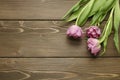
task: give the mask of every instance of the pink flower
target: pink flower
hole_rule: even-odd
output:
[[[81,38],[83,34],[83,32],[81,28],[82,27],[80,27],[76,25],[72,25],[69,29],[68,27],[67,34],[66,32],[67,36],[71,37],[75,39],[77,38]]]
[[[92,27],[89,27],[86,31],[87,36],[90,38],[99,38],[101,34],[101,31],[99,27],[95,26],[90,26]]]
[[[91,52],[91,55],[92,53],[95,57],[101,49],[101,47],[100,43],[98,39],[90,38],[89,38],[87,42],[88,46],[88,50],[92,51]]]

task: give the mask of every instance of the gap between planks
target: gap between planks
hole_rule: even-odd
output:
[[[92,58],[94,59],[101,58],[99,59],[104,58],[120,58],[120,56],[100,56],[96,57],[92,56],[77,56],[79,57],[75,56],[76,57],[72,56],[74,57],[68,56],[69,57],[63,56],[55,56],[51,57],[53,56],[47,57],[42,57],[44,56],[40,57],[17,57],[11,56],[7,57],[3,56],[5,57],[0,57],[0,59],[9,58],[27,58],[31,59],[38,58],[52,58],[50,59],[54,58],[52,59],[57,58],[67,58],[65,59],[69,58],[67,59],[74,58],[79,58],[77,59],[82,58],[80,59],[85,58]]]

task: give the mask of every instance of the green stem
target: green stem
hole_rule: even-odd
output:
[[[110,15],[110,16],[106,25],[103,31],[103,32],[102,36],[99,41],[100,41],[101,44],[107,37],[108,37],[111,32],[112,31],[108,31],[112,29],[112,25],[113,15],[114,7],[113,7],[111,12]]]

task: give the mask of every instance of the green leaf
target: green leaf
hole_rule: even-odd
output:
[[[119,4],[119,0],[116,0],[115,8],[114,15],[114,28],[115,32],[114,37],[114,42],[117,50],[120,54],[119,40],[119,28],[120,24],[119,26],[120,22],[120,11]]]
[[[106,14],[104,14],[100,16],[96,24],[99,26],[102,21],[103,23],[104,18],[105,20]]]
[[[78,2],[66,13],[63,18],[65,18],[71,15],[71,13],[72,13],[78,10],[80,6],[80,3],[85,0],[79,0],[79,2]]]
[[[69,18],[65,20],[68,22],[72,21],[76,19],[77,19],[78,16],[83,7],[80,7],[79,10],[78,10],[75,12],[69,17],[67,17]]]
[[[90,25],[98,25],[105,19],[106,15],[107,14],[97,13],[98,14],[94,15],[90,23],[92,24]]]
[[[112,29],[112,20],[111,18],[111,22],[106,35],[107,35],[103,42],[102,41],[103,45],[103,51],[100,55],[100,56],[104,55],[104,54],[106,51],[107,44],[108,38],[111,33]]]
[[[113,19],[113,15],[114,7],[111,11],[109,18],[106,25],[105,26],[103,31],[102,34],[101,38],[99,39],[100,43],[103,43],[103,52],[99,55],[102,56],[106,51],[106,49],[108,38],[110,35],[112,31],[112,27],[113,21],[112,23]]]
[[[106,1],[103,0],[102,4],[101,2],[102,7],[100,7],[98,12],[94,15],[92,19],[91,24],[92,25],[100,24],[100,21],[101,23],[110,9],[111,11],[111,9],[114,5],[115,1],[114,3],[114,0],[104,0]],[[100,1],[102,0],[98,0]],[[104,3],[103,4],[103,2],[104,2]],[[96,4],[96,6],[97,6],[97,5]],[[98,4],[98,6],[99,6],[99,5]],[[94,9],[94,6],[93,7]]]
[[[92,19],[91,21],[91,25],[96,25],[97,24],[99,19],[102,15],[102,13],[100,12],[96,14],[95,14]]]
[[[109,18],[106,25],[105,26],[100,39],[100,43],[101,43],[111,34],[112,28],[113,15],[114,7],[111,11]]]
[[[98,12],[102,5],[103,7],[106,2],[106,0],[95,0],[95,2],[92,9],[90,15],[89,13],[89,17],[94,15],[94,14]]]
[[[111,9],[113,6],[115,2],[115,0],[106,0],[106,1],[100,9],[99,11],[101,11],[105,12]]]
[[[104,15],[101,15],[97,23],[101,23],[105,18],[107,14],[102,14]]]
[[[69,14],[68,16],[67,14],[65,18],[67,22],[73,21],[73,20],[77,19],[78,16],[81,10],[84,6],[86,4],[88,4],[86,3],[90,1],[88,0],[82,0],[80,4],[79,5],[79,10],[78,8],[74,8],[76,9],[74,10],[70,13]],[[69,11],[68,10],[68,12],[69,12]]]
[[[107,45],[108,38],[106,38],[103,43],[103,52],[99,54],[101,55],[99,56],[103,56],[105,54]]]
[[[79,14],[78,19],[77,17],[76,25],[82,26],[86,21],[87,20],[90,13],[93,5],[95,1],[96,0],[89,0],[91,1],[87,3],[89,4],[86,4],[84,8],[83,8]]]

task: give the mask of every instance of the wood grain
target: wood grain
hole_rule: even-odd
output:
[[[66,37],[66,33],[65,35],[67,28],[71,25],[69,24],[64,24],[64,22],[60,21],[1,21],[0,24],[1,24],[0,33],[0,57],[91,57],[90,54],[87,49],[86,42],[86,38],[84,35],[83,39],[79,40],[73,40]],[[107,51],[105,55],[105,56],[110,57],[110,56],[114,56],[118,57],[119,56],[116,50],[115,49],[113,39],[112,41],[113,35],[111,35],[110,39],[108,42]],[[89,25],[89,23],[86,23],[85,27]]]
[[[61,18],[75,3],[79,0],[1,0],[0,3],[0,19],[61,19]]]
[[[43,59],[37,58],[9,58],[3,58],[5,59],[0,59],[0,80],[19,80],[17,79],[24,80],[97,80],[120,80],[120,70],[119,68],[120,64],[118,64],[120,60],[120,58],[99,58],[95,59],[87,58],[41,58]]]
[[[65,33],[68,27],[74,23],[65,23],[61,17],[79,0],[1,0],[0,3],[0,80],[120,80],[120,71],[119,66],[120,56],[117,52],[115,48],[113,40],[113,36],[114,32],[113,31],[108,42],[107,50],[105,55],[103,57],[95,58],[91,58],[91,56],[88,50],[87,49],[86,42],[86,38],[84,35],[83,39],[79,40],[75,40],[67,38]],[[89,22],[87,22],[84,27],[83,29],[89,26]],[[104,21],[101,27],[103,29],[104,24]],[[120,32],[119,35],[120,37]]]

